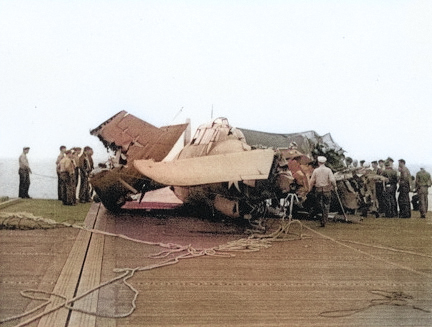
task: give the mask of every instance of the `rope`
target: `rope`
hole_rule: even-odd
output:
[[[17,229],[46,229],[53,228],[66,227],[83,228],[82,226],[65,222],[58,222],[52,219],[44,218],[35,216],[31,213],[25,212],[0,212],[0,228]]]
[[[305,228],[315,233],[325,239],[331,240],[333,242],[350,249],[361,253],[372,258],[383,262],[387,264],[392,265],[397,267],[414,273],[425,277],[432,278],[432,274],[425,273],[405,266],[396,263],[382,258],[356,248],[343,243],[342,242],[323,234],[314,230],[307,226],[303,225]]]
[[[43,174],[32,173],[33,176],[37,176],[41,177],[54,179],[58,179],[58,177],[56,176],[43,175]]]
[[[150,242],[131,238],[124,235],[111,233],[94,229],[89,229],[82,226],[33,216],[27,213],[14,213],[12,218],[29,219],[49,226],[70,227],[107,236],[115,237],[142,244],[162,247],[164,250],[148,256],[148,258],[159,259],[167,259],[161,262],[141,267],[113,269],[115,273],[121,274],[73,298],[68,299],[62,295],[36,290],[29,290],[21,292],[21,296],[35,300],[41,300],[45,302],[33,309],[19,315],[1,320],[0,324],[6,322],[26,317],[53,302],[53,299],[43,297],[39,295],[46,295],[61,298],[62,302],[54,307],[39,314],[17,325],[24,326],[42,317],[63,307],[73,311],[105,318],[123,318],[132,314],[136,308],[136,303],[139,293],[128,281],[138,272],[150,270],[178,263],[180,260],[205,256],[223,257],[227,258],[236,256],[232,252],[254,252],[269,248],[276,241],[296,240],[287,236],[292,234],[289,229],[295,224],[300,226],[300,232],[296,234],[298,240],[309,236],[302,234],[303,227],[317,234],[338,244],[361,253],[370,257],[426,277],[432,277],[432,275],[415,270],[381,258],[355,248],[316,231],[304,225],[299,220],[287,220],[281,219],[279,228],[269,235],[254,235],[214,247],[203,249],[196,249],[190,245],[180,245],[172,243]],[[133,294],[130,311],[113,315],[97,313],[74,307],[73,303],[102,288],[118,281],[122,282]],[[355,309],[328,311],[319,314],[324,317],[345,317],[360,312],[377,305],[387,305],[406,306],[428,313],[432,312],[407,303],[412,297],[401,292],[390,292],[372,289],[371,294],[381,295],[385,299],[373,299],[366,307]],[[173,254],[177,255],[169,259]],[[6,215],[11,213],[1,213]],[[400,251],[409,253],[409,251]]]
[[[432,255],[429,255],[411,251],[406,250],[402,250],[389,247],[384,247],[386,246],[367,244],[365,243],[348,240],[341,240],[341,242],[345,242],[349,243],[356,244],[368,247],[372,247],[374,248],[386,250],[395,252],[404,253],[410,254],[423,257],[432,258]]]
[[[181,260],[206,256],[230,258],[236,256],[230,252],[254,252],[271,247],[271,242],[286,240],[286,235],[288,234],[291,223],[296,222],[302,224],[298,221],[285,222],[281,221],[281,226],[278,230],[267,237],[260,235],[254,235],[211,248],[201,249],[196,249],[190,245],[180,245],[172,243],[150,242],[132,238],[121,234],[117,234],[93,229],[89,229],[79,225],[62,222],[57,222],[53,220],[35,216],[32,214],[24,212],[16,213],[1,213],[0,214],[8,219],[18,218],[24,220],[28,220],[54,227],[71,227],[97,234],[119,238],[142,244],[162,247],[166,249],[150,256],[149,254],[148,258],[159,259],[167,258],[165,261],[141,267],[131,268],[120,268],[114,269],[114,273],[121,273],[120,275],[109,280],[73,298],[69,299],[62,295],[38,290],[28,290],[21,292],[22,296],[33,300],[46,301],[34,308],[22,314],[1,320],[0,324],[10,321],[24,318],[34,313],[53,302],[51,298],[42,297],[41,295],[46,295],[61,298],[63,302],[22,322],[15,327],[25,326],[52,312],[64,307],[69,310],[100,317],[109,318],[123,318],[132,314],[136,308],[136,303],[139,293],[128,281],[134,276],[136,272],[146,271],[178,263]],[[74,307],[73,303],[102,288],[119,281],[121,281],[133,294],[130,311],[113,315],[97,313]],[[168,257],[174,254],[179,254],[171,258]],[[299,240],[305,235],[301,234]]]
[[[405,293],[401,292],[393,292],[382,290],[371,290],[367,292],[384,297],[370,300],[368,305],[364,307],[353,309],[347,309],[327,311],[322,311],[319,315],[323,317],[334,318],[338,318],[350,316],[364,311],[372,307],[377,306],[383,305],[396,306],[403,306],[424,312],[428,313],[432,313],[432,311],[410,304],[409,305],[409,300],[413,300],[414,297]]]

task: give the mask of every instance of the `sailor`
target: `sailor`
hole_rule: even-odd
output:
[[[384,163],[387,168],[386,163],[387,162],[391,163],[390,164],[390,166],[393,170],[394,166],[394,160],[390,157],[389,156],[386,160],[386,162]]]
[[[63,145],[59,147],[60,152],[56,161],[56,170],[58,178],[58,188],[57,186],[58,192],[58,200],[62,200],[64,196],[63,197],[62,191],[63,189],[62,184],[62,180],[60,176],[60,162],[65,156],[66,148],[67,147]]]
[[[346,166],[347,168],[351,170],[352,169],[354,168],[353,163],[353,159],[351,157],[347,157],[345,158]]]
[[[328,221],[328,216],[330,208],[331,194],[332,189],[337,190],[336,182],[335,178],[331,169],[325,166],[325,162],[328,160],[323,156],[319,156],[317,160],[318,160],[319,167],[314,170],[311,177],[310,182],[310,186],[311,188],[315,186],[315,190],[317,201],[319,205],[322,214],[321,221],[321,227],[325,227],[325,226]]]
[[[385,170],[385,161],[383,159],[379,159],[381,160],[378,160],[378,163],[380,170],[381,168],[381,172]]]
[[[92,150],[89,146],[85,146],[83,154],[79,158],[79,166],[80,180],[79,197],[79,201],[82,203],[90,202],[91,196],[90,198],[90,193],[89,176],[92,169],[92,163],[90,162]]]
[[[399,218],[411,218],[411,206],[410,202],[409,193],[411,190],[411,176],[410,172],[406,166],[405,167],[406,163],[404,159],[399,159],[399,169],[400,174],[399,179],[399,189],[398,187],[399,194],[398,198],[399,212]]]
[[[75,172],[75,168],[72,160],[73,158],[73,150],[68,150],[65,152],[65,156],[60,162],[60,176],[62,180],[62,194],[63,196],[62,200],[64,205],[76,205],[75,186],[75,180],[74,176]]]
[[[27,152],[28,154],[30,148],[28,147],[24,147],[23,149],[23,153],[20,155],[19,160],[19,197],[22,198],[30,198],[28,192],[30,184],[30,173],[32,173],[31,168],[30,170],[29,163],[27,157]]]
[[[378,213],[380,214],[384,214],[385,212],[384,208],[385,208],[383,195],[384,185],[383,181],[381,179],[377,179],[375,184],[377,201],[378,201]],[[378,161],[372,161],[372,167],[373,171],[376,175],[381,176],[383,171],[378,163]]]
[[[385,186],[383,193],[385,205],[385,216],[388,218],[393,218],[398,216],[397,211],[396,193],[398,180],[397,173],[392,167],[392,161],[386,159],[385,164],[385,169],[382,174],[382,176],[386,177],[386,181]]]
[[[419,209],[421,217],[422,218],[426,218],[426,214],[428,209],[428,188],[432,186],[432,181],[430,173],[429,173],[422,167],[421,167],[419,172],[417,172],[415,181],[417,193],[419,197]]]
[[[363,197],[365,205],[363,209],[362,216],[367,217],[368,210],[378,218],[379,216],[378,210],[379,204],[377,199],[376,182],[382,177],[375,173],[374,169],[371,167],[369,162],[365,162],[363,165],[362,176],[361,176],[363,188],[362,192],[360,192]]]

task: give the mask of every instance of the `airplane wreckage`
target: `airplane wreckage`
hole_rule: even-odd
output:
[[[185,206],[204,209],[208,212],[234,218],[243,218],[249,220],[252,225],[259,225],[266,214],[273,214],[281,217],[286,215],[288,205],[305,210],[311,206],[309,182],[318,155],[324,155],[328,158],[327,164],[336,174],[340,196],[338,199],[345,209],[356,210],[367,204],[366,195],[362,193],[353,177],[352,173],[344,171],[344,150],[335,143],[329,134],[321,136],[312,131],[303,133],[279,134],[260,132],[232,127],[226,118],[218,118],[211,122],[200,126],[190,140],[190,124],[172,125],[158,128],[124,111],[123,110],[89,132],[101,140],[105,147],[113,152],[115,156],[101,169],[92,173],[90,181],[99,199],[108,210],[115,211],[126,207],[132,200],[139,204],[150,194],[160,191],[159,198],[176,197],[175,206]],[[180,151],[170,160],[170,152],[184,140]],[[148,209],[160,208],[154,200],[153,206],[141,207]]]

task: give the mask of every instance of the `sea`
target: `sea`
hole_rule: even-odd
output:
[[[29,191],[29,195],[33,198],[46,199],[57,199],[57,178],[55,162],[56,158],[52,159],[37,159],[33,160],[29,157],[29,163],[32,170],[30,177],[31,182]],[[14,198],[18,197],[19,180],[18,169],[18,158],[0,158],[0,197],[6,196],[10,198]],[[413,176],[420,170],[420,165],[407,165],[407,166]],[[429,191],[429,206],[428,210],[432,212],[432,187]],[[424,167],[428,172],[432,174],[432,165],[428,165]],[[95,160],[95,164],[99,161]]]
[[[29,194],[32,198],[49,199],[57,199],[57,177],[55,161],[57,159],[51,160],[46,159],[32,160],[29,157],[29,163],[33,173],[30,176],[30,183]],[[14,159],[8,158],[0,158],[0,196],[6,196],[10,198],[14,198],[18,197],[19,180],[18,169],[19,167],[18,162],[18,158]]]

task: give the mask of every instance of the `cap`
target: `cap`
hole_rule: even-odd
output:
[[[379,163],[375,160],[371,162],[371,164],[375,164]]]
[[[30,147],[23,147],[23,151],[24,150],[30,149]]]
[[[322,156],[318,156],[317,160],[319,161],[317,162],[324,163],[327,161],[326,157]]]
[[[399,162],[403,162],[401,163],[406,164],[406,161],[403,159],[399,159]]]

